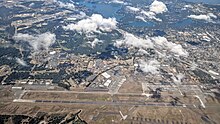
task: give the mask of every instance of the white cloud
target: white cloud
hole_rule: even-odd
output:
[[[36,4],[34,3],[32,3],[28,6],[31,7],[32,7]]]
[[[157,21],[163,21],[161,19],[157,18],[156,19],[156,14],[155,13],[150,11],[146,11],[142,10],[141,13],[142,14],[146,16],[150,19],[153,19]]]
[[[146,49],[147,48],[151,48],[153,47],[153,43],[150,41],[152,40],[140,38],[135,36],[134,35],[127,32],[125,32],[124,35],[124,39],[116,41],[114,45],[119,47],[125,45],[123,46],[131,47],[142,48]]]
[[[143,10],[142,9],[141,14],[143,14],[147,16],[151,19],[155,18],[156,14],[154,12],[146,11]]]
[[[21,65],[24,66],[28,66],[26,62],[23,60],[19,58],[16,58],[16,62]]]
[[[147,22],[144,17],[140,16],[136,16],[135,18],[141,20],[145,22]]]
[[[141,55],[145,54],[149,54],[150,53],[146,50],[149,48],[154,49],[155,53],[155,57],[156,56],[160,58],[165,58],[171,55],[188,57],[188,53],[185,49],[184,50],[180,44],[176,44],[172,42],[170,42],[164,37],[159,36],[157,37],[152,37],[146,36],[145,38],[141,38],[134,35],[130,33],[126,32],[122,30],[118,30],[123,34],[123,39],[118,40],[113,44],[117,47],[119,47],[124,46],[128,48],[137,48],[138,50],[138,54],[142,54]],[[139,65],[139,69],[146,73],[157,74],[159,74],[160,64],[156,59],[146,60],[141,59],[141,60],[138,61]],[[181,75],[177,75],[178,79],[180,80],[182,79]],[[170,54],[171,53],[173,54]]]
[[[206,14],[212,18],[217,19],[217,16],[212,13],[210,13]]]
[[[87,16],[86,13],[85,13],[81,11],[81,12],[78,13],[80,14],[73,15],[69,17],[67,17],[67,20],[73,20],[82,19],[86,17]]]
[[[191,5],[186,5],[183,7],[188,8],[193,8],[193,6]]]
[[[128,3],[126,2],[123,1],[125,0],[113,0],[109,3],[115,3],[119,4],[128,5]]]
[[[171,52],[177,54],[175,55],[184,56],[188,56],[188,52],[185,51],[180,44],[176,44],[168,41],[165,37],[157,36],[159,37],[152,37],[153,42],[154,40],[155,45],[167,50]]]
[[[170,42],[164,37],[159,36],[157,37],[150,37],[146,36],[146,38],[142,38],[135,36],[132,34],[127,32],[123,32],[121,31],[123,35],[123,39],[117,40],[114,44],[115,46],[120,47],[120,46],[133,47],[141,49],[153,48],[166,50],[168,52],[174,53],[175,55],[180,56],[188,56],[188,52],[184,49],[182,47],[180,44],[176,44],[172,42]]]
[[[64,3],[60,1],[57,2],[60,7],[69,9],[74,10],[75,9],[75,5],[71,3]]]
[[[61,0],[38,0],[41,1],[45,1],[46,3],[55,4],[59,6],[59,7],[66,8],[71,10],[75,10],[75,6],[73,1],[71,0],[70,0],[67,2],[61,2]]]
[[[168,10],[165,4],[162,2],[155,0],[150,6],[150,11],[156,13],[154,14],[158,14],[168,11]]]
[[[149,7],[149,11],[146,11],[140,8],[137,8],[130,6],[125,7],[130,11],[135,12],[141,12],[137,14],[142,14],[142,16],[140,15],[137,16],[139,20],[140,19],[144,21],[146,17],[147,18],[152,19],[158,21],[162,21],[161,19],[156,17],[158,15],[156,14],[161,14],[168,11],[168,10],[165,4],[162,2],[155,0]]]
[[[212,19],[216,19],[218,17],[212,13],[208,13],[207,15],[202,14],[198,15],[191,15],[187,17],[190,18],[199,20],[212,21]]]
[[[212,19],[207,15],[191,15],[187,17],[194,19],[205,20],[210,21]]]
[[[102,43],[103,43],[103,41],[96,38],[91,42],[91,41],[88,42],[91,46],[93,49],[97,44]]]
[[[49,32],[48,32],[41,34],[37,35],[33,35],[18,33],[17,35],[13,36],[13,39],[16,41],[21,41],[28,42],[31,47],[32,47],[35,52],[38,52],[40,50],[47,50],[54,42],[55,44],[56,39],[56,35]]]
[[[163,21],[161,19],[157,18],[156,17],[157,14],[161,14],[168,11],[168,10],[165,4],[162,2],[156,0],[151,4],[149,10],[150,8],[150,11],[146,11],[142,10],[141,13],[148,17],[148,18],[153,19],[157,21]]]
[[[64,26],[62,27],[66,30],[75,30],[79,32],[82,32],[89,33],[102,31],[106,32],[110,32],[115,29],[117,28],[117,22],[115,18],[109,18],[107,19],[102,17],[102,15],[97,14],[93,14],[92,16],[86,19],[84,19],[75,24],[70,24],[66,26]]]
[[[145,60],[140,60],[139,63],[139,69],[146,73],[157,74],[159,74],[159,70],[160,64],[157,60],[151,60],[143,61]]]
[[[191,5],[186,5],[180,10],[184,10],[191,9],[194,7]]]
[[[140,8],[138,8],[130,6],[126,6],[126,8],[130,11],[136,12],[140,11]]]

